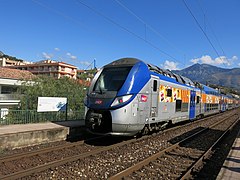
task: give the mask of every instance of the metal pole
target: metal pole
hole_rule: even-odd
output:
[[[66,111],[65,117],[66,122],[68,119],[67,115],[68,103],[66,103],[66,108],[65,113]]]

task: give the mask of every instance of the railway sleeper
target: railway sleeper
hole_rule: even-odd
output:
[[[141,177],[145,177],[145,174],[144,173],[139,171],[135,171],[134,173],[139,176]]]
[[[168,175],[168,173],[165,173],[159,169],[158,168],[156,172],[153,172],[146,169],[145,170],[144,174],[145,172],[145,176],[150,177],[151,175],[151,179],[159,179],[159,177],[163,177],[162,178]]]
[[[159,168],[163,166],[161,164],[154,161],[150,163],[153,164],[155,166],[159,167]]]
[[[181,166],[188,168],[191,164],[192,166],[192,162],[187,161],[186,160],[184,164],[181,164]],[[178,165],[180,164],[177,162],[172,162],[172,164],[177,166]]]
[[[148,171],[155,173],[156,173],[158,172],[154,169],[148,166],[144,166],[144,170],[145,169]]]
[[[161,157],[164,158],[164,161],[170,161],[167,159],[171,159],[173,161],[177,160],[173,157],[167,154],[163,154],[165,155]]]
[[[199,158],[197,157],[186,154],[182,152],[181,153],[173,152],[168,152],[168,155],[173,156],[179,157],[187,160],[188,159],[193,160],[191,161],[195,161]]]
[[[179,177],[182,173],[182,172],[186,171],[188,167],[187,165],[185,169],[181,168],[173,169],[175,170],[174,174],[177,174]],[[153,165],[157,167],[156,170],[158,171],[161,170],[157,168],[161,168],[164,167],[160,164],[155,162],[150,162],[153,164],[155,164]],[[171,163],[174,165],[179,166],[180,164],[175,163]]]

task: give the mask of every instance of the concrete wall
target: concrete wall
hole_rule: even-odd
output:
[[[0,136],[0,149],[14,148],[25,147],[31,145],[33,145],[45,143],[57,141],[64,140],[66,139],[69,133],[69,129],[67,127],[63,127],[61,128],[49,129],[32,131],[26,132],[21,132],[17,133],[7,134]]]

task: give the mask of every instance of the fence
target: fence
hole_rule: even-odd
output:
[[[79,111],[69,111],[66,113],[65,111],[53,112],[38,112],[35,110],[16,110],[7,109],[3,110],[0,110],[1,115],[0,118],[0,125],[20,124],[36,123],[53,121],[57,121],[74,120],[83,120],[84,118],[84,109],[82,109]]]

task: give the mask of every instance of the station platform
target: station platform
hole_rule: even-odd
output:
[[[217,180],[239,180],[240,178],[240,129],[238,133],[238,134],[227,157],[218,175]]]
[[[15,148],[23,147],[31,145],[41,144],[44,143],[57,141],[64,140],[78,136],[80,136],[82,132],[82,130],[84,126],[85,125],[84,120],[76,120],[74,121],[70,121],[52,122],[40,123],[32,124],[28,124],[10,125],[0,126],[0,149]]]

